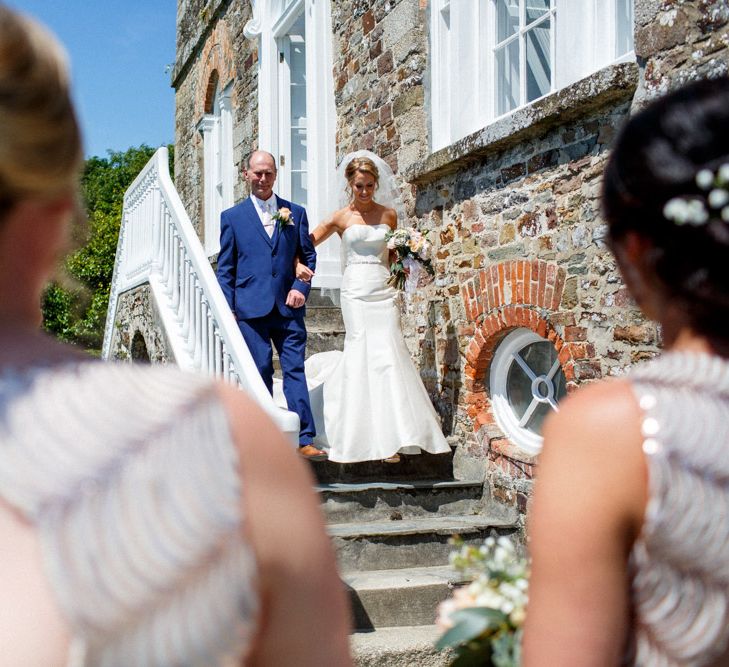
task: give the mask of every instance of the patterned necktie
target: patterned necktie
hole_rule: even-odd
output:
[[[274,222],[271,211],[271,204],[268,202],[264,202],[262,206],[262,223],[265,230],[270,238],[272,238],[274,231]]]

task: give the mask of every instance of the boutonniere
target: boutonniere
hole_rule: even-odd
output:
[[[277,228],[280,232],[284,226],[289,226],[294,225],[294,221],[293,216],[291,210],[285,207],[281,207],[272,217],[276,222]]]

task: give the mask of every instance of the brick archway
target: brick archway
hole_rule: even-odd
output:
[[[224,88],[234,79],[233,65],[234,61],[227,25],[224,19],[220,19],[206,41],[201,54],[201,60],[204,64],[197,83],[195,105],[196,113],[199,119],[212,112],[213,96],[218,85]]]
[[[594,357],[594,348],[590,343],[565,336],[551,321],[552,314],[559,312],[566,272],[556,264],[540,260],[512,260],[492,266],[473,275],[461,284],[461,295],[468,320],[473,324],[475,331],[466,348],[465,361],[464,403],[475,432],[486,429],[486,438],[499,437],[488,393],[488,372],[497,346],[508,332],[517,328],[528,328],[554,344],[570,391],[575,387],[575,361]]]

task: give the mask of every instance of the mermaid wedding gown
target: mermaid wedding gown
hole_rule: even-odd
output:
[[[383,459],[398,453],[416,454],[423,450],[435,454],[450,452],[437,416],[402,337],[396,290],[386,284],[388,277],[388,251],[385,238],[388,225],[355,225],[348,227],[342,235],[342,250],[345,266],[341,288],[341,306],[346,332],[343,352],[335,351],[313,355],[306,361],[306,372],[317,433],[315,444],[328,451],[329,460],[344,463]]]

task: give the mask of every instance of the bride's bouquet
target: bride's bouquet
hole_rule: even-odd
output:
[[[413,228],[401,228],[388,231],[386,235],[387,247],[396,253],[396,258],[389,267],[391,275],[387,284],[410,293],[430,282],[434,273],[431,260],[432,245],[426,238],[427,232],[423,233]]]
[[[477,664],[491,664],[497,667],[518,667],[520,661],[522,627],[525,619],[528,594],[528,562],[518,557],[511,541],[505,537],[488,537],[481,547],[466,545],[456,537],[450,542],[459,548],[450,554],[450,565],[472,580],[470,584],[456,589],[452,597],[440,603],[437,624],[444,633],[436,645],[441,650],[449,647],[456,652],[450,667],[464,667]]]

